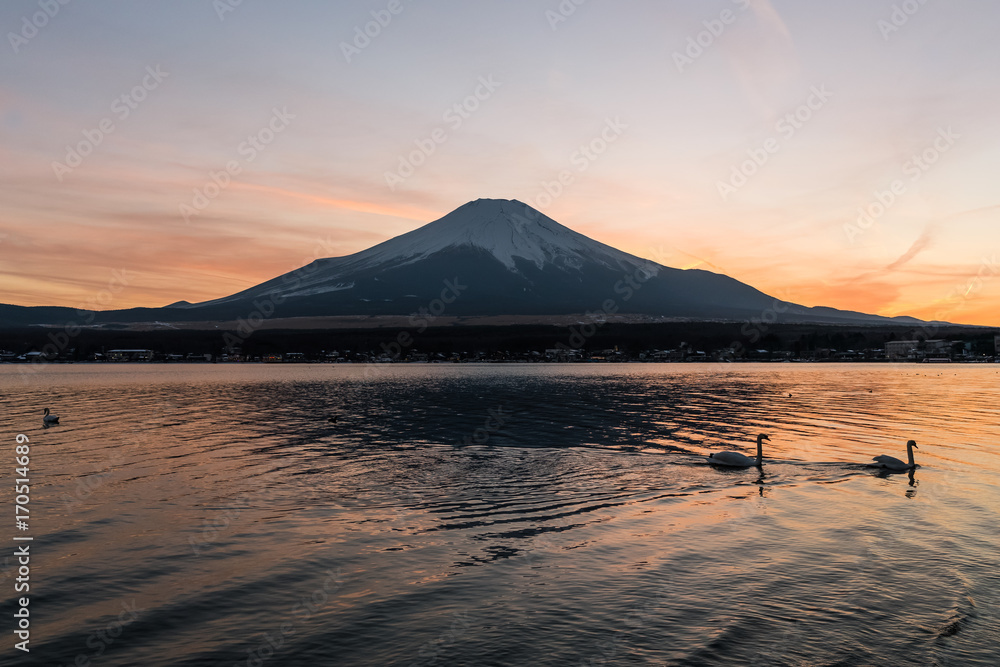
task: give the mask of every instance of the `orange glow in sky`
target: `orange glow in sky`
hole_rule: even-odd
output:
[[[800,304],[1000,326],[1000,189],[1000,125],[1000,56],[993,32],[1000,8],[984,3],[977,10],[929,2],[897,30],[885,29],[892,9],[861,0],[840,3],[680,2],[622,8],[611,3],[589,3],[555,24],[537,2],[517,1],[444,7],[409,4],[377,38],[356,53],[342,47],[371,16],[363,3],[303,2],[293,18],[277,3],[244,3],[221,19],[211,7],[164,4],[128,12],[113,4],[69,5],[36,35],[4,53],[0,76],[0,303],[120,308],[203,301],[232,294],[320,258],[350,254],[423,225],[476,198],[518,198],[572,229],[629,252],[670,266],[722,272],[776,297]],[[11,2],[0,9],[3,25],[20,25],[24,6]],[[720,35],[702,34],[723,8],[731,11]],[[93,303],[111,280],[122,283],[110,303]]]

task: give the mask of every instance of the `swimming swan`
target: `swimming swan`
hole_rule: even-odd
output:
[[[869,465],[876,467],[892,470],[904,470],[913,469],[917,467],[914,461],[913,449],[917,447],[915,441],[911,440],[907,442],[908,464],[894,457],[886,455],[880,455],[873,458],[874,463]]]
[[[761,466],[763,457],[762,450],[762,440],[769,440],[768,436],[764,434],[760,434],[757,438],[757,455],[756,459],[747,456],[739,452],[727,451],[714,453],[709,455],[709,462],[717,465],[733,467],[742,467]]]
[[[50,409],[46,407],[44,410],[43,423],[46,424],[59,424],[59,417],[55,415],[50,414]]]

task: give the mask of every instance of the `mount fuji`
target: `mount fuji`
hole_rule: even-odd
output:
[[[827,324],[908,324],[920,322],[910,317],[888,318],[828,308],[811,308],[783,302],[735,279],[709,271],[673,269],[626,253],[577,233],[517,200],[482,199],[466,204],[438,220],[353,255],[317,260],[292,272],[227,297],[194,304],[181,302],[159,309],[136,309],[96,313],[95,322],[198,322],[238,320],[256,312],[270,318],[341,316],[405,316],[424,311],[451,317],[522,316],[560,316],[598,313],[660,319],[715,320],[747,320],[771,313],[776,321]],[[23,311],[63,309],[19,309]]]
[[[889,322],[886,318],[824,308],[810,308],[787,304],[734,279],[708,271],[674,269],[628,254],[575,232],[517,200],[481,199],[464,205],[436,221],[358,253],[344,257],[323,259],[232,296],[197,304],[183,304],[169,308],[184,318],[202,320],[244,317],[262,302],[275,302],[275,317],[354,315],[410,315],[444,297],[447,316],[562,315],[598,312],[670,318],[738,320],[761,316],[763,311],[778,312],[785,321],[828,323]],[[907,317],[893,321],[917,322]]]

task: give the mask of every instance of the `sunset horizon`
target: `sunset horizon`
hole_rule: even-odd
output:
[[[878,6],[856,0],[836,9],[733,0],[708,8],[693,3],[624,13],[598,4],[508,5],[487,10],[426,8],[401,1],[397,7],[303,3],[307,22],[288,22],[275,7],[220,3],[197,8],[151,4],[127,12],[99,4],[63,6],[45,21],[10,4],[0,11],[11,44],[0,72],[0,114],[5,154],[0,212],[0,267],[6,304],[77,307],[92,301],[117,270],[134,278],[105,308],[151,307],[223,297],[297,268],[308,258],[347,256],[426,224],[477,197],[516,198],[589,237],[670,267],[714,270],[793,303],[989,326],[1000,326],[999,205],[987,177],[1000,163],[994,114],[1000,95],[993,76],[997,55],[976,50],[988,24],[977,13],[938,5]],[[241,35],[264,30],[282,49],[258,49]],[[431,42],[469,57],[449,60],[419,47]],[[457,22],[484,27],[481,38],[447,28]],[[607,59],[587,48],[610,38]],[[626,85],[616,73],[627,71],[643,85]],[[126,33],[123,43],[101,38]],[[517,34],[517,50],[503,36]]]
[[[9,467],[0,587],[6,618],[0,664],[130,667],[581,667],[799,665],[1000,665],[998,384],[1000,377],[1000,55],[996,1],[860,0],[514,0],[427,2],[416,0],[6,0],[0,6],[0,428]]]
[[[992,327],[998,316],[990,304],[976,304],[975,299],[987,280],[1000,273],[1000,264],[995,257],[984,257],[979,267],[970,267],[968,282],[956,285],[949,295],[932,303],[909,310],[902,306],[892,306],[869,310],[854,303],[864,303],[864,284],[844,285],[824,291],[800,289],[800,293],[812,296],[796,301],[787,287],[776,285],[772,290],[751,285],[784,301],[792,301],[808,307],[828,307],[888,317],[907,316],[929,321],[947,321],[957,324]],[[125,295],[141,281],[142,271],[124,268],[111,271],[107,283],[95,295],[92,291],[81,292],[82,300],[75,301],[65,296],[65,284],[58,293],[63,295],[62,303],[56,300],[8,304],[23,306],[55,306],[99,311],[138,308],[160,308],[179,301],[194,303],[222,298],[303,267],[313,260],[344,256],[322,254],[339,246],[328,237],[315,239],[311,254],[302,257],[300,265],[289,263],[285,269],[273,275],[256,272],[245,278],[246,282],[234,282],[227,291],[210,291],[206,286],[186,292],[177,292],[164,302],[132,301]],[[709,261],[691,255],[689,263],[682,266],[664,264],[663,257],[667,254],[680,258],[680,253],[665,253],[662,248],[646,248],[646,254],[636,251],[629,254],[674,268],[704,270],[737,278]],[[404,234],[439,219],[443,214],[399,233]],[[371,245],[346,254],[352,255],[391,239],[373,240]],[[353,202],[352,209],[374,209],[375,205]],[[108,284],[112,287],[113,301],[99,298],[102,292],[107,293]],[[911,248],[903,258],[907,259],[920,250]],[[986,319],[982,321],[967,320],[980,315]],[[608,244],[624,251],[623,245]],[[399,220],[410,219],[403,216],[392,216]],[[496,197],[480,197],[480,199],[500,199]]]

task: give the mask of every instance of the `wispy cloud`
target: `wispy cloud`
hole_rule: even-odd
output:
[[[753,27],[736,26],[730,48],[730,64],[749,101],[763,118],[771,119],[779,110],[777,101],[783,98],[788,85],[795,80],[800,70],[799,60],[790,30],[770,0],[751,0],[748,11],[753,15]]]
[[[751,0],[750,4],[750,8],[754,13],[761,24],[767,26],[772,33],[782,36],[788,45],[792,45],[793,41],[791,32],[779,13],[770,0]]]
[[[235,188],[255,191],[278,197],[306,201],[333,209],[352,211],[406,219],[422,222],[428,222],[434,218],[435,214],[429,210],[410,206],[344,199],[257,184],[238,184]]]
[[[929,227],[921,235],[910,247],[906,252],[893,262],[885,267],[886,271],[895,271],[904,266],[916,257],[930,246],[932,242],[932,231]]]

